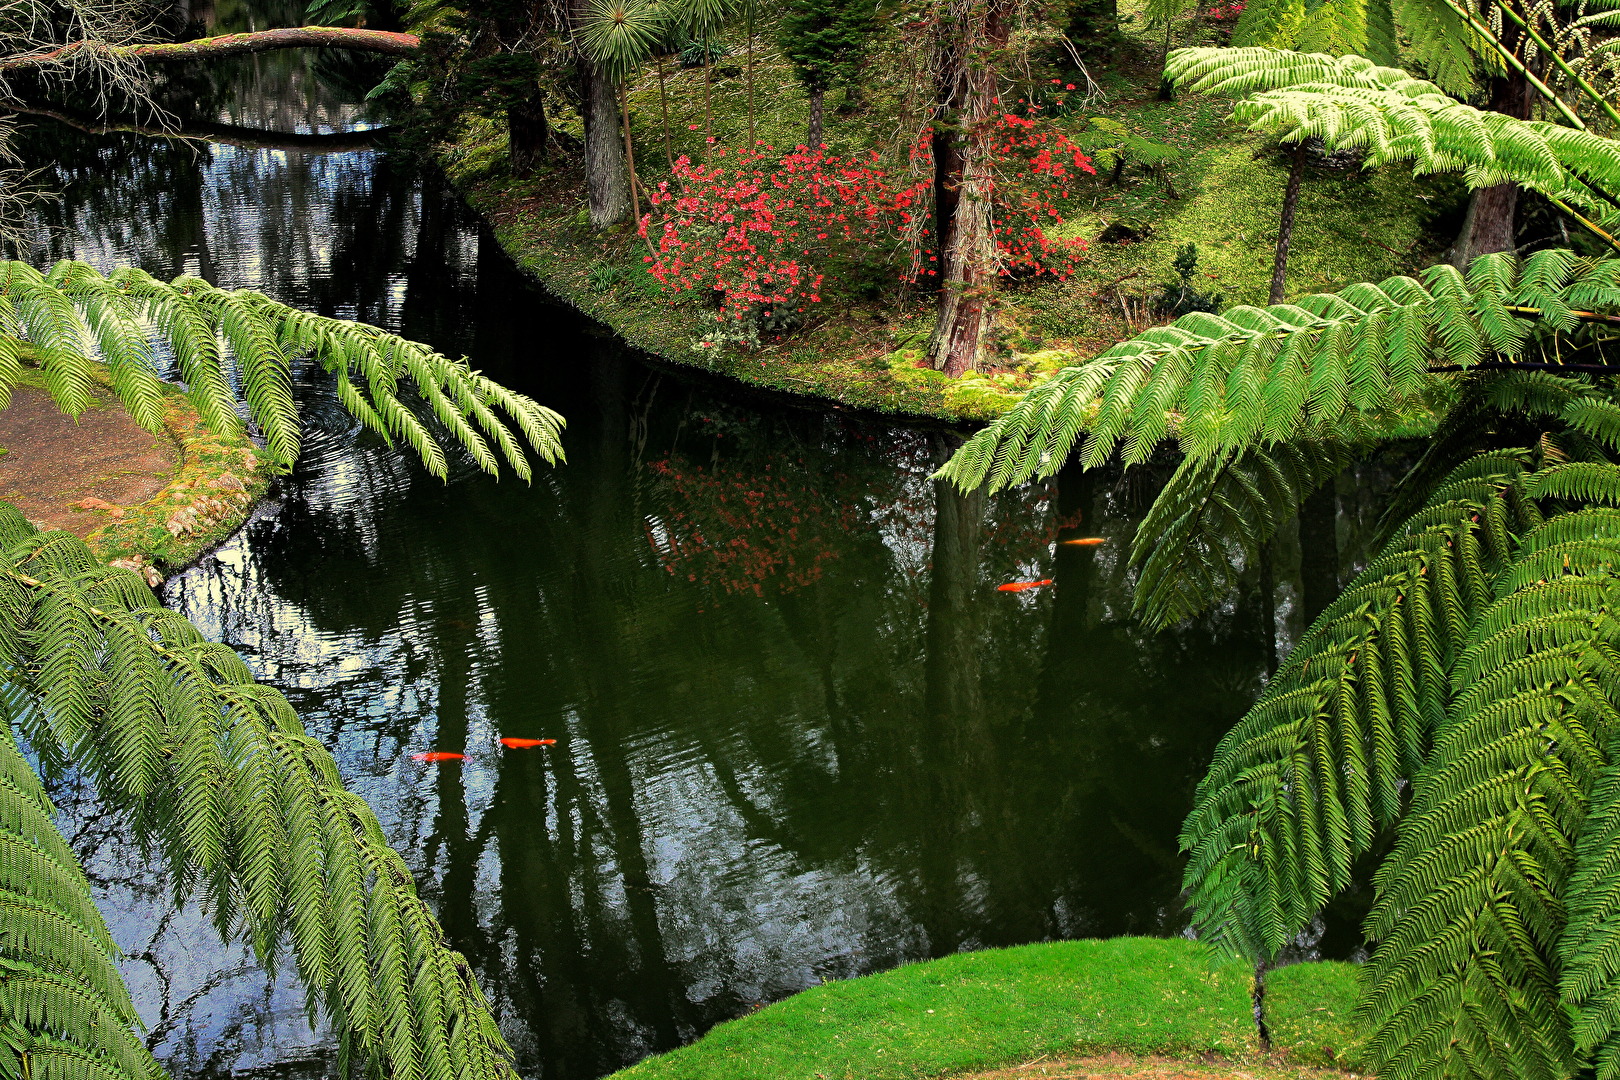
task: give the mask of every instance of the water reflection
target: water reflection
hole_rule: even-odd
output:
[[[767,403],[741,391],[650,367],[529,289],[438,182],[383,154],[176,147],[140,137],[38,129],[36,151],[58,155],[69,192],[49,253],[193,272],[327,312],[376,321],[458,353],[568,415],[568,463],[527,485],[461,472],[445,486],[355,429],[314,374],[303,383],[309,452],[269,513],[168,589],[165,597],[283,688],[409,860],[455,944],[469,955],[530,1075],[589,1079],[803,987],[957,950],[1072,936],[1181,932],[1175,835],[1210,750],[1265,677],[1271,625],[1297,623],[1298,545],[1278,553],[1276,612],[1234,607],[1173,634],[1147,636],[1130,622],[1125,542],[1162,476],[1062,473],[1050,483],[992,497],[960,494],[928,478],[953,445],[951,435]],[[89,804],[75,810],[117,934],[133,954],[132,976],[161,1051],[182,1075],[281,1061],[319,1071],[323,1043],[296,1019],[300,995],[212,945],[196,911],[169,912],[160,880],[117,846],[117,827]],[[465,752],[464,766],[420,766],[408,754],[427,749]],[[1094,549],[1053,546],[1080,525],[1110,542]],[[551,749],[503,751],[501,736],[557,738]],[[998,582],[1052,576],[1046,590],[998,594]]]

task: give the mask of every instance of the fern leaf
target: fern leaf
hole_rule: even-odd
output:
[[[1400,277],[1260,309],[1235,308],[1221,316],[1198,313],[1143,333],[1032,388],[1013,408],[968,440],[938,473],[968,491],[985,484],[998,488],[1057,472],[1084,434],[1080,460],[1090,468],[1120,449],[1125,464],[1144,461],[1164,435],[1173,435],[1190,456],[1232,455],[1282,440],[1348,437],[1377,428],[1454,384],[1437,369],[1468,369],[1486,360],[1501,363],[1523,358],[1534,346],[1535,334],[1564,327],[1572,317],[1583,329],[1620,306],[1620,260],[1582,260],[1563,252],[1542,251],[1522,261],[1506,255],[1484,255],[1465,276],[1448,266],[1431,267],[1419,279]]]
[[[0,262],[0,406],[19,374],[20,343],[25,342],[41,362],[47,388],[63,409],[76,415],[93,401],[92,363],[107,363],[114,392],[137,421],[153,431],[161,427],[161,389],[152,338],[173,354],[193,403],[209,425],[222,432],[241,427],[232,375],[240,378],[249,415],[266,437],[268,456],[285,467],[299,452],[299,428],[291,384],[291,367],[296,358],[309,355],[337,378],[339,401],[368,427],[406,442],[435,476],[447,476],[448,465],[437,436],[399,399],[401,389],[414,388],[443,432],[486,472],[498,473],[502,459],[524,479],[532,475],[528,452],[550,463],[562,460],[560,416],[423,346],[370,327],[299,312],[251,291],[225,291],[188,275],[166,284],[127,267],[105,277],[84,263],[64,261],[45,275],[23,263]]]

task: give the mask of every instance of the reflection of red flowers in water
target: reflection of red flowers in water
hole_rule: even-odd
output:
[[[826,563],[839,557],[838,543],[844,534],[855,528],[862,514],[860,501],[834,502],[805,485],[803,476],[791,479],[766,467],[763,471],[719,465],[708,468],[674,457],[648,464],[659,484],[673,496],[666,516],[649,516],[644,523],[649,542],[670,574],[684,573],[689,581],[721,586],[728,594],[749,591],[762,596],[768,581],[785,593],[820,580]]]

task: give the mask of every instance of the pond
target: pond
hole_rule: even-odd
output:
[[[207,560],[168,583],[163,598],[245,655],[261,677],[281,688],[379,816],[501,1016],[527,1076],[589,1080],[808,986],[953,952],[1067,937],[1184,933],[1176,833],[1216,741],[1262,686],[1276,646],[1298,633],[1299,544],[1283,545],[1272,604],[1248,596],[1175,633],[1148,634],[1130,621],[1129,537],[1168,471],[1075,473],[992,497],[961,495],[930,480],[957,435],[777,398],[648,361],[528,284],[437,175],[357,134],[375,64],[276,54],[181,76],[175,92],[211,143],[85,131],[39,117],[27,136],[37,158],[56,161],[67,199],[39,254],[201,276],[321,312],[375,322],[457,355],[565,414],[568,461],[526,484],[461,468],[443,484],[349,421],[316,371],[299,385],[309,431],[306,456],[260,515]],[[160,1056],[180,1075],[325,1073],[331,1041],[303,1021],[301,990],[218,945],[202,912],[176,908],[114,819],[67,793],[69,820],[130,963],[126,970]],[[1344,484],[1339,528],[1346,551],[1368,513],[1360,487]],[[463,763],[425,766],[412,753],[464,752]],[[1010,594],[995,585],[1042,577],[1052,586]],[[500,737],[557,740],[546,748],[505,749]],[[1056,546],[1079,535],[1107,538],[1099,547]]]

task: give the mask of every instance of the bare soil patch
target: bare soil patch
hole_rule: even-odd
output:
[[[1266,1060],[1236,1062],[1212,1057],[1205,1059],[1183,1059],[1115,1053],[1099,1055],[1036,1060],[1017,1066],[962,1075],[955,1080],[1288,1080],[1352,1080],[1357,1074],[1336,1070],[1293,1065]]]
[[[0,456],[0,497],[17,505],[28,518],[43,528],[68,530],[82,537],[122,516],[125,507],[147,502],[168,484],[182,458],[171,439],[145,431],[118,404],[99,404],[74,419],[63,412],[46,392],[29,386],[14,387],[10,405],[0,412],[0,445],[8,452]]]

